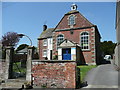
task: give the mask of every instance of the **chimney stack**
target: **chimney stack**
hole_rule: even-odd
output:
[[[45,31],[47,29],[47,25],[43,25],[43,31]]]

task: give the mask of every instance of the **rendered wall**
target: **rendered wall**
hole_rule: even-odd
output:
[[[117,4],[115,5],[117,5],[116,8],[116,34],[117,44],[115,50],[115,63],[119,68],[120,66],[120,1],[118,0]]]

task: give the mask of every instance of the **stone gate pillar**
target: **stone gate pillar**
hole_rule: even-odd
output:
[[[33,47],[31,46],[28,47],[27,57],[27,61],[26,66],[27,64],[26,68],[27,66],[26,75],[26,80],[31,82],[32,78],[31,73],[32,64],[33,54],[34,50],[33,52]]]
[[[13,58],[14,50],[13,46],[9,46],[7,47],[6,48],[6,58],[5,65],[6,63],[5,68],[5,75],[4,76],[5,80],[8,79],[12,78],[13,74]]]

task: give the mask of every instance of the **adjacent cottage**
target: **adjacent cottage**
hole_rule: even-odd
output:
[[[43,26],[43,31],[38,40],[39,56],[40,60],[53,60],[51,59],[60,60],[74,60],[78,61],[79,64],[100,64],[100,56],[101,56],[99,48],[100,46],[100,39],[101,37],[99,32],[97,26],[88,21],[78,10],[77,12],[77,6],[76,4],[72,4],[71,9],[71,11],[65,14],[61,20],[55,28],[48,28],[48,30],[46,25]]]

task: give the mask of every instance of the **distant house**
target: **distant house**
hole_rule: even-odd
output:
[[[101,37],[99,32],[97,26],[88,21],[78,10],[77,12],[77,5],[73,4],[72,3],[71,9],[72,10],[67,13],[66,13],[60,21],[55,28],[48,28],[48,30],[46,25],[42,26],[44,27],[43,31],[38,39],[39,56],[40,60],[44,60],[46,59],[50,60],[54,59],[61,60],[75,60],[82,64],[84,63],[87,64],[99,64],[100,62],[100,58],[101,54],[99,49],[100,45],[100,39]]]
[[[17,54],[27,54],[28,47],[27,49],[27,47],[21,50],[19,50],[18,49]]]
[[[116,6],[116,35],[117,41],[117,45],[115,49],[115,64],[120,67],[120,0],[118,0]]]

